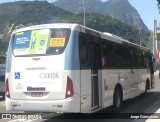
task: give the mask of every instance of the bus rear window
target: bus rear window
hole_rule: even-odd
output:
[[[66,28],[61,29],[46,29],[36,30],[32,30],[21,32],[15,33],[12,39],[13,43],[13,52],[15,56],[35,55],[56,54],[61,54],[64,50],[68,42],[70,34],[70,29],[64,29]]]

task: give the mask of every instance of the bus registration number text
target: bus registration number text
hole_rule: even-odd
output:
[[[39,76],[41,79],[48,79],[55,78],[59,78],[59,73],[58,72],[56,73],[40,73]]]

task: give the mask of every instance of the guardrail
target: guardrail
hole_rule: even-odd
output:
[[[4,81],[5,74],[5,70],[6,66],[5,64],[0,64],[0,81]]]
[[[5,87],[5,71],[6,65],[4,64],[0,64],[0,100],[3,99],[4,99]]]
[[[3,64],[1,65],[5,64],[6,60],[6,56],[2,55],[0,55],[0,64]]]

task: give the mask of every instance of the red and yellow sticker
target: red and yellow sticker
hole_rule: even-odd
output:
[[[51,38],[50,41],[50,47],[64,47],[65,45],[65,38]]]

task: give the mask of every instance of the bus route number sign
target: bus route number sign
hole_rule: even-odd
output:
[[[50,47],[64,47],[65,43],[65,38],[51,38],[50,43]]]

